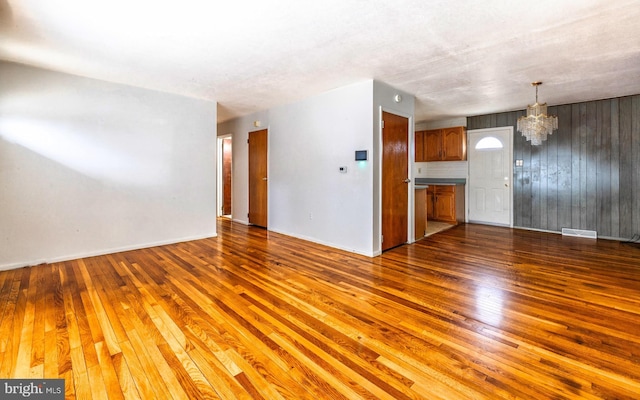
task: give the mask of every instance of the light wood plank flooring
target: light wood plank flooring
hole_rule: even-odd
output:
[[[640,399],[640,250],[637,245],[478,225],[463,224],[371,259],[220,219],[217,238],[0,272],[0,378],[65,378],[67,398],[90,399],[361,399],[495,399]]]

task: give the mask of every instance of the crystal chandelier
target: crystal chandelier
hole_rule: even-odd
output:
[[[547,103],[538,104],[538,86],[542,84],[542,82],[533,82],[531,85],[536,87],[536,100],[535,104],[527,106],[527,116],[518,118],[517,123],[517,130],[521,132],[526,139],[531,142],[532,145],[541,145],[543,141],[547,139],[547,135],[551,135],[553,131],[558,128],[558,121],[556,116],[547,116]]]

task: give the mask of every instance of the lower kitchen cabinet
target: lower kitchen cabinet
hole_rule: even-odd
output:
[[[437,221],[446,222],[454,224],[464,221],[464,185],[429,185],[427,192],[427,219]]]

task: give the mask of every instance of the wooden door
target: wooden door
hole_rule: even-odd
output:
[[[408,233],[408,187],[409,183],[408,174],[408,119],[394,114],[383,112],[383,119],[382,140],[383,144],[382,167],[382,251],[407,243]]]
[[[267,228],[268,192],[268,180],[267,169],[268,161],[267,157],[268,141],[268,132],[266,129],[249,133],[249,147],[248,151],[249,155],[249,223],[255,225]]]
[[[232,138],[227,138],[222,140],[222,188],[223,194],[222,215],[231,215],[231,193],[232,171]]]
[[[442,145],[440,130],[437,130],[433,130],[425,131],[424,136],[424,155],[425,161],[441,161]]]

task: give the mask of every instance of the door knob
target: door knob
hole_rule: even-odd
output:
[[[405,183],[410,183],[411,181],[411,180],[407,178],[407,179],[404,180]]]
[[[265,177],[261,179],[264,181],[267,181],[268,179],[269,178]]]

